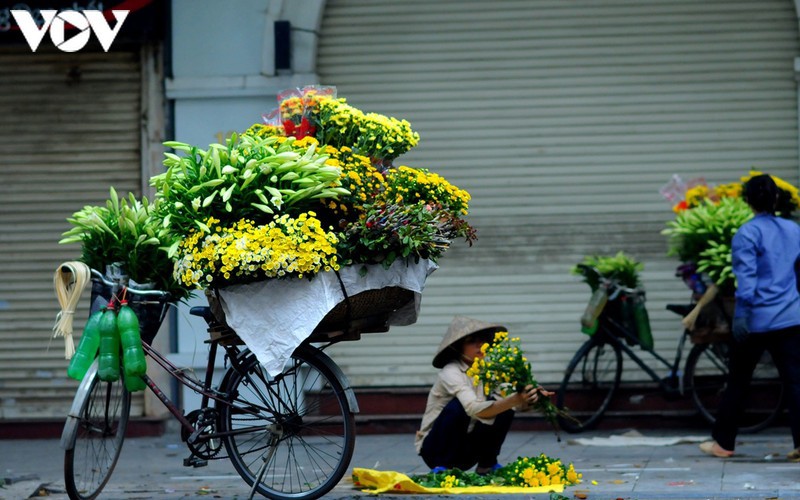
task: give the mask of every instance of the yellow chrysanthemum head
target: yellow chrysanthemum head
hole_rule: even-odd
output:
[[[725,198],[738,198],[742,196],[742,184],[737,182],[732,183],[722,184],[715,186],[714,191],[715,196],[720,199]]]
[[[708,186],[704,184],[700,184],[691,188],[686,191],[685,199],[688,207],[692,208],[700,205],[704,200],[709,198],[711,192]]]
[[[187,286],[204,287],[210,283],[243,282],[257,279],[311,275],[326,269],[339,270],[336,248],[338,238],[335,233],[324,231],[314,212],[305,212],[293,218],[285,214],[264,225],[257,225],[251,220],[242,219],[209,234],[201,231],[192,232],[180,245],[174,273],[176,278]],[[210,218],[205,224],[212,226],[218,222]]]

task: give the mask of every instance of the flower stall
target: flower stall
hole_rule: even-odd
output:
[[[710,185],[702,177],[685,182],[676,175],[660,192],[671,203],[675,218],[667,223],[667,228],[661,232],[668,237],[668,255],[678,257],[682,263],[676,273],[694,293],[697,304],[695,308],[682,322],[699,337],[706,335],[725,335],[730,332],[727,320],[733,313],[733,297],[736,286],[732,268],[731,251],[732,238],[740,226],[753,217],[753,213],[746,201],[742,198],[742,186],[752,177],[763,173],[752,169],[748,175],[741,177],[739,182]],[[796,187],[782,179],[772,175],[779,189],[777,212],[779,216],[790,218],[800,205],[800,195]]]

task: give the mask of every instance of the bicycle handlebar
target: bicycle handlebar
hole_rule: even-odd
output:
[[[169,297],[169,292],[158,290],[139,289],[129,286],[124,287],[130,292],[136,295],[147,297],[156,297],[160,299],[165,299]],[[120,284],[110,280],[109,280],[101,273],[95,269],[91,269],[91,273],[94,278],[108,286],[113,287]]]
[[[605,276],[595,267],[584,264],[577,264],[576,267],[585,273],[588,272],[592,272],[601,284],[606,286],[609,290],[609,299],[616,298],[616,295],[621,292],[623,293],[630,294],[642,293],[641,289],[625,287],[616,279]]]

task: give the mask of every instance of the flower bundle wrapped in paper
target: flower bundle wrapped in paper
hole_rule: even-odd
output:
[[[286,135],[295,137],[299,139],[316,135],[319,121],[316,116],[319,111],[319,99],[323,97],[335,98],[337,90],[333,87],[317,86],[307,86],[300,89],[289,89],[282,92],[278,95],[280,120]]]
[[[482,383],[484,392],[487,396],[496,392],[504,397],[513,392],[522,392],[527,386],[540,387],[532,372],[530,363],[523,353],[519,337],[510,337],[507,331],[496,332],[493,341],[485,344],[481,347],[482,357],[477,357],[467,372],[476,386]],[[569,418],[568,413],[556,407],[549,397],[540,394],[538,399],[531,408],[541,413],[554,428],[558,429],[558,417]]]

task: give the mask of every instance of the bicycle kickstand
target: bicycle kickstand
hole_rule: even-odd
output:
[[[265,472],[266,472],[267,465],[270,461],[276,450],[276,446],[279,439],[279,434],[271,426],[270,431],[270,437],[268,445],[270,451],[264,456],[262,456],[263,463],[259,469],[258,473],[252,486],[248,500],[252,500],[256,491],[257,486],[261,481]]]

